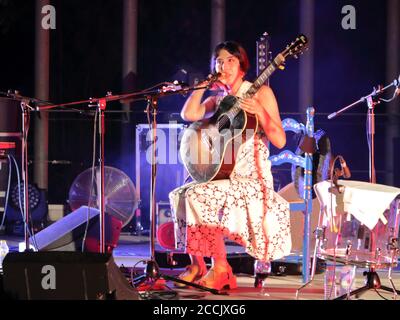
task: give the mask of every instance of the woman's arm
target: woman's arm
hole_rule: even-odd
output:
[[[275,147],[279,148],[283,148],[286,143],[286,134],[282,126],[278,105],[274,94],[271,88],[266,86],[262,86],[254,97],[250,99],[245,99],[241,101],[241,105],[242,109],[249,113],[257,115],[259,123],[263,129],[266,135],[269,140]]]
[[[210,116],[215,110],[216,101],[215,97],[209,97],[202,102],[201,101],[205,91],[205,89],[199,89],[201,90],[196,90],[189,96],[184,105],[181,112],[181,117],[186,121],[194,122]]]

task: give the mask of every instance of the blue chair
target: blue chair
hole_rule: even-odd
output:
[[[316,147],[314,136],[314,118],[315,110],[312,106],[307,109],[307,120],[305,125],[291,118],[283,119],[282,124],[284,130],[293,132],[297,134],[303,134],[303,139],[299,147],[305,152],[303,156],[296,154],[289,150],[283,150],[277,155],[270,156],[269,160],[271,161],[272,166],[275,166],[287,163],[304,168],[304,173],[301,200],[297,201],[289,202],[290,206],[290,211],[302,211],[304,214],[304,228],[303,239],[302,262],[302,273],[303,283],[308,282],[310,277],[310,252],[309,248],[310,238],[310,224],[312,209],[312,177],[313,153]]]

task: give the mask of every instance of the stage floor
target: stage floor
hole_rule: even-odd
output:
[[[237,279],[238,288],[231,290],[224,291],[220,296],[212,293],[189,287],[185,288],[176,288],[172,282],[166,282],[160,281],[149,291],[168,291],[169,288],[177,293],[177,298],[184,300],[296,300],[296,290],[302,286],[302,279],[300,275],[269,276],[266,281],[265,295],[261,295],[261,288],[254,288],[254,276],[249,274],[239,273]],[[150,257],[150,246],[149,237],[143,236],[133,236],[129,234],[121,234],[118,245],[113,252],[113,256],[116,264],[129,270],[134,267],[138,274],[141,274],[146,262]],[[326,270],[324,272],[317,274],[311,284],[304,288],[299,295],[299,300],[324,300],[330,298],[334,298],[335,292],[327,282],[327,273]],[[377,290],[371,289],[361,295],[350,297],[354,300],[393,300],[393,294],[380,289]],[[23,237],[9,236],[1,235],[0,239],[5,239],[11,251],[18,251],[18,243],[23,242]],[[364,286],[365,276],[363,276],[363,272],[368,270],[363,268],[357,268],[354,282],[352,288],[353,290]],[[380,278],[382,286],[390,287],[388,276],[388,270],[379,270],[378,274]],[[400,267],[393,269],[392,276],[393,282],[397,289],[400,289]],[[181,268],[161,268],[161,273],[172,276],[177,275],[185,269]],[[242,247],[228,243],[227,248],[228,254],[239,254],[244,252]],[[336,273],[338,277],[345,267],[340,264],[336,264]],[[331,262],[327,262],[327,269],[331,270],[334,266]],[[336,280],[336,288],[340,291],[340,280]],[[156,250],[162,249],[157,244]]]

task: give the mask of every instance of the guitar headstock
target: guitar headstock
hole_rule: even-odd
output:
[[[307,37],[305,35],[301,34],[291,43],[291,44],[287,46],[285,50],[280,54],[282,54],[284,58],[291,56],[292,56],[297,59],[299,55],[304,53],[304,51],[308,49],[307,47],[308,41]]]

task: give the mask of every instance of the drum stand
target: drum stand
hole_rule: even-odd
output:
[[[392,271],[392,267],[396,259],[397,261],[398,250],[399,252],[398,243],[398,237],[393,235],[390,240],[390,242],[388,245],[392,254],[391,264],[390,265],[388,274],[388,278],[392,287],[382,286],[380,280],[379,276],[376,272],[374,267],[370,266],[369,271],[364,271],[363,274],[366,278],[365,285],[362,287],[347,293],[334,299],[335,300],[341,300],[348,299],[354,295],[360,295],[364,293],[370,289],[375,289],[373,290],[380,289],[389,292],[393,293],[393,300],[395,300],[400,293],[400,291],[395,288],[391,275]],[[398,210],[399,200],[396,200],[396,210]],[[398,225],[398,221],[396,221],[396,225]]]
[[[369,271],[364,271],[363,274],[366,278],[365,285],[362,287],[345,294],[334,299],[332,300],[342,300],[349,299],[350,296],[356,295],[358,296],[364,293],[370,289],[375,289],[373,290],[379,289],[384,290],[384,291],[393,293],[393,299],[395,300],[398,294],[400,294],[400,291],[395,289],[391,277],[389,279],[391,283],[392,287],[392,288],[386,286],[382,286],[380,280],[379,275],[375,272],[374,268],[370,268]],[[388,272],[391,273],[391,270]]]
[[[342,295],[332,300],[342,300],[349,299],[351,296],[356,295],[358,296],[364,293],[370,289],[380,289],[389,292],[393,293],[393,298],[395,301],[398,294],[399,296],[400,291],[395,288],[391,275],[392,271],[392,267],[389,268],[388,278],[392,287],[382,286],[381,284],[379,276],[373,267],[369,267],[369,271],[364,271],[362,275],[366,277],[365,285],[362,287]],[[318,227],[315,232],[316,234],[316,244],[314,250],[313,260],[310,280],[298,289],[296,291],[296,299],[298,299],[301,290],[310,284],[314,279],[316,267],[317,250],[320,246],[323,241],[324,237],[324,228]],[[397,239],[393,239],[391,244],[393,253],[397,251]],[[392,261],[398,256],[394,253]]]
[[[393,293],[393,299],[395,300],[400,291],[395,288],[391,275],[392,271],[392,267],[397,259],[399,251],[397,233],[399,228],[395,227],[387,245],[391,253],[391,261],[389,269],[388,277],[391,287],[383,286],[381,284],[379,276],[375,270],[375,267],[369,267],[369,270],[364,272],[363,275],[366,276],[365,286],[349,292],[334,299],[335,300],[341,300],[348,299],[354,295],[360,295],[370,289],[379,289]],[[322,226],[322,217],[323,211],[321,208],[319,215],[318,222],[318,226],[315,232],[316,243],[314,248],[313,261],[312,263],[310,280],[306,283],[296,290],[296,299],[298,299],[301,290],[308,286],[314,279],[316,267],[317,251],[323,244],[325,237],[325,229],[327,228]],[[400,199],[395,201],[395,206],[390,209],[399,211]],[[399,225],[400,214],[396,214],[395,226]],[[347,257],[350,255],[351,245],[348,245],[346,252]],[[346,258],[346,265],[351,264]]]

